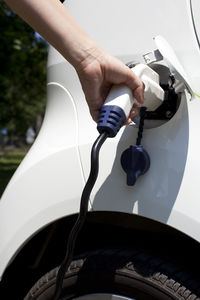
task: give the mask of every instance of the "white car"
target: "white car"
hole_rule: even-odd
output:
[[[144,125],[142,144],[150,157],[150,168],[145,174],[140,176],[133,186],[127,185],[127,177],[121,165],[121,157],[125,150],[135,143],[138,132],[138,117],[130,126],[122,127],[116,137],[107,139],[100,152],[99,175],[90,197],[89,208],[85,225],[77,239],[73,261],[65,275],[62,292],[60,299],[105,300],[109,299],[118,300],[131,299],[135,300],[178,299],[196,300],[200,298],[200,167],[200,148],[199,137],[200,113],[200,0],[139,0],[69,0],[64,3],[70,12],[98,45],[130,66],[145,64],[159,75],[161,88],[165,91],[165,101],[155,112],[147,112]],[[46,113],[41,130],[35,142],[9,183],[0,201],[0,257],[1,299],[53,300],[57,268],[64,258],[69,233],[79,212],[80,198],[90,171],[90,150],[98,134],[96,126],[91,117],[75,70],[54,48],[50,47],[48,60],[47,97]]]

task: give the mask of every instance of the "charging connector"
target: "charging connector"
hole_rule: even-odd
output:
[[[59,300],[61,294],[63,281],[66,270],[68,270],[70,264],[72,260],[73,256],[74,249],[77,237],[83,226],[85,222],[88,209],[88,204],[90,195],[97,178],[99,169],[99,152],[101,147],[107,138],[108,136],[107,132],[102,132],[96,140],[93,145],[91,152],[91,167],[89,177],[83,190],[81,198],[79,214],[77,220],[70,233],[67,246],[66,254],[64,259],[58,271],[56,282],[56,286],[54,295],[52,300]]]
[[[118,85],[112,87],[103,107],[100,112],[97,128],[100,133],[100,135],[94,143],[91,152],[91,168],[89,177],[82,194],[80,206],[80,211],[76,222],[70,233],[68,241],[66,255],[58,271],[56,283],[56,287],[53,300],[59,300],[62,290],[62,286],[65,273],[69,266],[72,260],[76,240],[79,233],[85,222],[90,194],[98,176],[99,164],[99,152],[101,147],[107,138],[108,137],[114,137],[122,126],[129,115],[131,109],[135,101],[132,91],[126,86]],[[164,93],[162,89],[159,85],[159,75],[146,65],[140,64],[131,69],[135,74],[143,80],[145,85],[144,98],[145,105],[148,109],[152,110],[160,106],[164,98]],[[150,165],[145,164],[145,170],[142,169],[141,173],[146,171]],[[137,154],[143,152],[141,147],[138,146]],[[133,180],[130,181],[132,186]]]
[[[138,107],[142,105],[135,100],[132,90],[126,86],[121,84],[119,85],[114,85],[111,89],[103,106],[100,111],[99,119],[97,129],[100,133],[106,131],[110,137],[114,137],[127,119],[132,108],[134,103],[137,103]],[[160,107],[163,102],[165,94],[159,83],[159,75],[153,70],[148,66],[144,64],[138,64],[131,69],[135,75],[139,77],[144,84],[144,105],[148,111],[153,111]]]

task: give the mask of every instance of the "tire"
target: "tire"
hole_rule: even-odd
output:
[[[72,262],[68,271],[65,275],[63,286],[62,294],[60,299],[64,300],[77,298],[83,296],[82,300],[93,299],[106,300],[108,295],[113,295],[112,299],[119,299],[130,298],[136,300],[167,300],[171,299],[192,300],[200,300],[200,280],[193,277],[190,273],[183,270],[182,266],[179,266],[165,258],[159,257],[147,252],[140,250],[124,249],[117,248],[113,249],[105,249],[88,252]],[[45,275],[34,285],[27,295],[24,300],[51,300],[54,292],[56,276],[58,269],[57,267]],[[94,296],[88,298],[88,295]]]

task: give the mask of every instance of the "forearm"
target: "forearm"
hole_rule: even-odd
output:
[[[32,27],[40,34],[62,54],[75,68],[89,55],[94,51],[95,51],[96,45],[73,18],[59,0],[6,0],[7,4]]]
[[[113,84],[124,84],[133,90],[134,97],[136,98],[139,103],[143,103],[143,84],[134,74],[131,70],[120,61],[102,50],[96,45],[73,18],[59,0],[5,0],[8,4],[13,9],[63,55],[75,68],[79,77],[92,117],[96,121],[98,118],[99,111],[103,104],[110,89]],[[127,122],[131,122],[131,116],[133,116],[135,108],[133,107]]]

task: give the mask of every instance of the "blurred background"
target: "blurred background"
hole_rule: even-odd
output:
[[[12,175],[34,141],[40,129],[44,114],[46,93],[46,67],[48,43],[37,33],[19,17],[1,0],[0,1],[0,26],[1,30],[0,41],[0,197]]]

